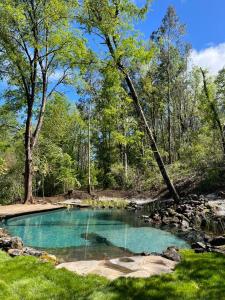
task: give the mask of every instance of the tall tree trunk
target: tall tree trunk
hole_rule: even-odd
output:
[[[90,141],[91,137],[91,107],[89,102],[88,115],[88,192],[91,196],[91,139]]]
[[[125,184],[127,184],[128,172],[128,165],[127,150],[127,145],[124,145],[124,150],[123,148],[124,152],[124,166],[125,180]]]
[[[168,174],[157,146],[151,129],[149,126],[142,108],[135,88],[133,84],[132,80],[122,64],[116,58],[113,45],[109,36],[106,35],[105,38],[108,49],[116,64],[118,69],[123,75],[129,90],[131,96],[134,102],[137,113],[139,116],[141,121],[145,127],[147,133],[150,141],[150,146],[153,153],[156,161],[158,165],[160,171],[165,183],[175,202],[178,203],[180,199],[178,194]],[[113,38],[115,47],[116,47],[116,43],[114,38]]]
[[[33,155],[32,146],[32,135],[31,130],[32,130],[31,126],[32,112],[29,106],[28,110],[28,114],[26,123],[25,138],[24,137],[25,143],[25,161],[24,180],[24,204],[29,203],[27,202],[33,203],[32,184],[33,173],[32,164],[32,158],[33,160],[32,153]]]
[[[172,147],[171,143],[172,143],[171,137],[172,133],[171,126],[171,95],[170,78],[170,72],[168,69],[168,96],[167,105],[168,121],[168,150],[169,158],[168,160],[170,165],[172,162]]]

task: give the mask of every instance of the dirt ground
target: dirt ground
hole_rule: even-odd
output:
[[[140,192],[136,191],[114,190],[96,190],[92,193],[91,197],[86,191],[82,190],[73,190],[65,194],[52,196],[51,197],[47,197],[41,198],[43,197],[37,197],[34,199],[36,204],[37,203],[44,203],[42,202],[51,203],[53,204],[66,199],[72,199],[70,198],[77,199],[89,199],[92,197],[93,199],[97,199],[101,197],[105,197],[110,198],[110,197],[114,198],[129,199],[145,199],[154,198],[157,194],[153,192]]]

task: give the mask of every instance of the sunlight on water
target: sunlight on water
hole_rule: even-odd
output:
[[[60,210],[52,212],[30,215],[9,219],[6,224],[6,227],[12,235],[16,235],[21,237],[26,245],[46,249],[54,249],[59,252],[69,248],[73,253],[72,257],[76,257],[76,251],[82,254],[81,259],[87,259],[101,256],[100,252],[109,256],[122,255],[124,251],[135,253],[146,252],[161,252],[169,246],[173,245],[182,248],[189,247],[185,241],[166,231],[147,226],[140,221],[133,213],[122,210],[78,210],[74,209],[72,210]],[[90,255],[88,253],[94,250],[95,254]],[[115,248],[122,248],[121,253]]]

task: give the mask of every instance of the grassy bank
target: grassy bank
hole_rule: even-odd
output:
[[[173,299],[188,299],[221,300],[225,299],[225,257],[214,253],[196,254],[191,251],[182,251],[183,259],[182,263],[178,265],[174,273],[161,276],[156,276],[146,279],[121,279],[111,282],[103,278],[94,275],[84,277],[76,275],[65,270],[57,270],[49,264],[40,262],[36,259],[32,257],[20,257],[12,259],[4,253],[0,251],[0,299],[7,300],[33,300],[37,299],[44,300],[58,299],[69,300],[120,300],[133,299],[137,300],[148,299],[168,300]]]

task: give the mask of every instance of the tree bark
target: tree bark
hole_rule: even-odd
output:
[[[26,124],[25,135],[24,139],[25,145],[25,161],[24,180],[24,204],[29,203],[27,202],[33,203],[32,184],[33,171],[32,168],[32,135],[31,131],[32,131],[31,125],[32,119],[32,109],[29,105],[28,108],[28,112]]]

